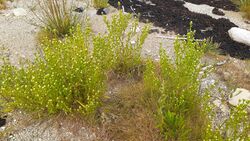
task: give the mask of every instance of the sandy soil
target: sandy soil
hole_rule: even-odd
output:
[[[29,10],[28,7],[30,5],[29,1],[25,0],[26,1],[22,1],[11,3],[8,5],[9,9],[0,12],[0,43],[1,46],[8,50],[9,58],[12,64],[17,65],[18,65],[18,60],[21,58],[30,59],[28,60],[34,59],[34,53],[36,49],[36,33],[38,32],[38,28],[36,26],[32,25],[34,16]],[[13,11],[12,11],[15,7],[19,7],[23,8],[28,11],[27,15],[23,16],[14,16]]]

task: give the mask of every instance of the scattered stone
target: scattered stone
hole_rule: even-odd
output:
[[[217,8],[214,8],[212,11],[212,13],[217,15],[224,16],[225,14],[223,11]]]
[[[137,44],[136,43],[136,41],[132,40],[131,43],[133,45]]]
[[[242,103],[239,101],[246,100],[250,100],[250,91],[247,90],[242,88],[237,88],[233,94],[232,93],[232,97],[229,98],[229,104],[234,105],[232,106],[237,106]]]
[[[242,43],[246,45],[250,46],[250,31],[236,27],[232,27],[228,32],[230,37],[231,37],[231,39],[237,42]]]
[[[107,15],[108,14],[110,10],[107,8],[102,8],[98,9],[96,14],[99,15]]]
[[[73,11],[80,13],[81,13],[85,10],[84,9],[83,7],[79,7],[77,8]]]
[[[145,3],[152,6],[156,6],[156,4],[155,4],[150,1],[146,1]]]
[[[154,33],[160,33],[159,29],[151,29],[149,32],[149,34]]]
[[[2,132],[7,128],[4,126],[2,127],[0,127],[0,132]]]
[[[0,127],[4,126],[6,123],[6,119],[4,118],[0,118]]]
[[[250,21],[248,20],[244,21],[246,24],[250,24]]]
[[[16,8],[12,10],[13,14],[16,16],[23,16],[27,15],[27,11],[25,9],[21,8]]]

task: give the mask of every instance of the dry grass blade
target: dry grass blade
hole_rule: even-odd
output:
[[[35,14],[39,21],[40,21],[42,25],[41,25],[47,32],[53,36],[59,37],[63,37],[66,35],[70,34],[71,30],[75,28],[77,24],[80,24],[80,17],[74,13],[72,9],[73,1],[70,3],[66,0],[38,0],[38,6],[41,10],[40,9],[40,14],[36,13]]]

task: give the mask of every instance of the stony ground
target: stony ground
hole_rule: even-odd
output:
[[[8,56],[12,64],[18,66],[19,61],[26,59],[33,60],[37,51],[39,51],[39,44],[37,41],[37,34],[39,31],[39,27],[34,25],[37,21],[33,12],[32,11],[38,12],[35,6],[35,0],[14,0],[14,2],[8,2],[8,9],[0,11],[0,47],[1,45],[0,55]],[[20,141],[24,140],[41,141],[77,140],[89,140],[87,141],[95,140],[96,135],[94,134],[94,130],[90,129],[83,123],[76,125],[72,123],[73,119],[67,118],[64,120],[56,121],[59,117],[53,117],[52,119],[39,121],[33,120],[27,115],[16,111],[15,113],[9,114],[7,124],[2,130],[9,134],[2,140],[15,140]],[[206,79],[204,81],[202,87],[206,87],[217,82],[220,82],[218,86],[225,90],[225,94],[220,95],[218,91],[215,89],[214,101],[221,112],[217,119],[225,118],[228,113],[228,105],[221,103],[222,97],[228,97],[228,93],[232,93],[230,88],[229,90],[227,83],[222,82],[228,80],[234,82],[235,80],[242,79],[239,84],[238,81],[228,86],[238,87],[249,89],[249,79],[244,80],[241,78],[249,78],[250,73],[249,61],[245,61],[236,59],[227,56],[209,55],[203,59],[205,63],[213,65],[217,63],[218,73],[214,73]],[[161,43],[163,43],[163,46],[170,55],[173,55],[173,40],[176,34],[172,32],[166,32],[162,29],[158,27],[152,26],[152,31],[157,31],[150,34],[144,45],[142,53],[143,56],[152,56],[155,60],[159,59],[158,51]],[[92,27],[95,33],[101,32],[101,33],[105,32],[105,28],[102,16],[95,15],[96,10],[90,7],[86,12],[90,19]],[[240,18],[240,13],[230,11],[224,11],[227,17],[234,23],[245,28],[250,29],[249,25],[245,24],[244,19]],[[211,9],[209,6],[195,6],[188,2],[185,6],[189,7],[191,11],[202,13],[216,18],[218,17],[207,12]],[[107,17],[110,18],[113,14],[118,13],[116,9],[110,7],[110,12]],[[230,79],[233,77],[227,78],[228,72],[230,76],[237,75],[233,81]],[[11,127],[11,134],[5,130]],[[223,68],[224,63],[231,64]],[[144,23],[140,23],[140,27],[144,25]],[[83,3],[79,2],[80,6]],[[239,70],[236,72],[233,70]],[[243,65],[236,65],[241,64]]]

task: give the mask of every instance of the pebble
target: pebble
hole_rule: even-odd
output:
[[[21,8],[16,8],[12,10],[13,14],[16,16],[23,16],[27,15],[27,11],[25,9]]]
[[[97,10],[96,14],[99,15],[107,15],[108,14],[110,10],[107,8],[101,8]]]
[[[217,15],[224,16],[225,14],[223,11],[217,8],[214,8],[212,11],[212,13]]]
[[[77,8],[73,11],[80,13],[81,13],[85,10],[84,9],[83,7],[79,7]]]

